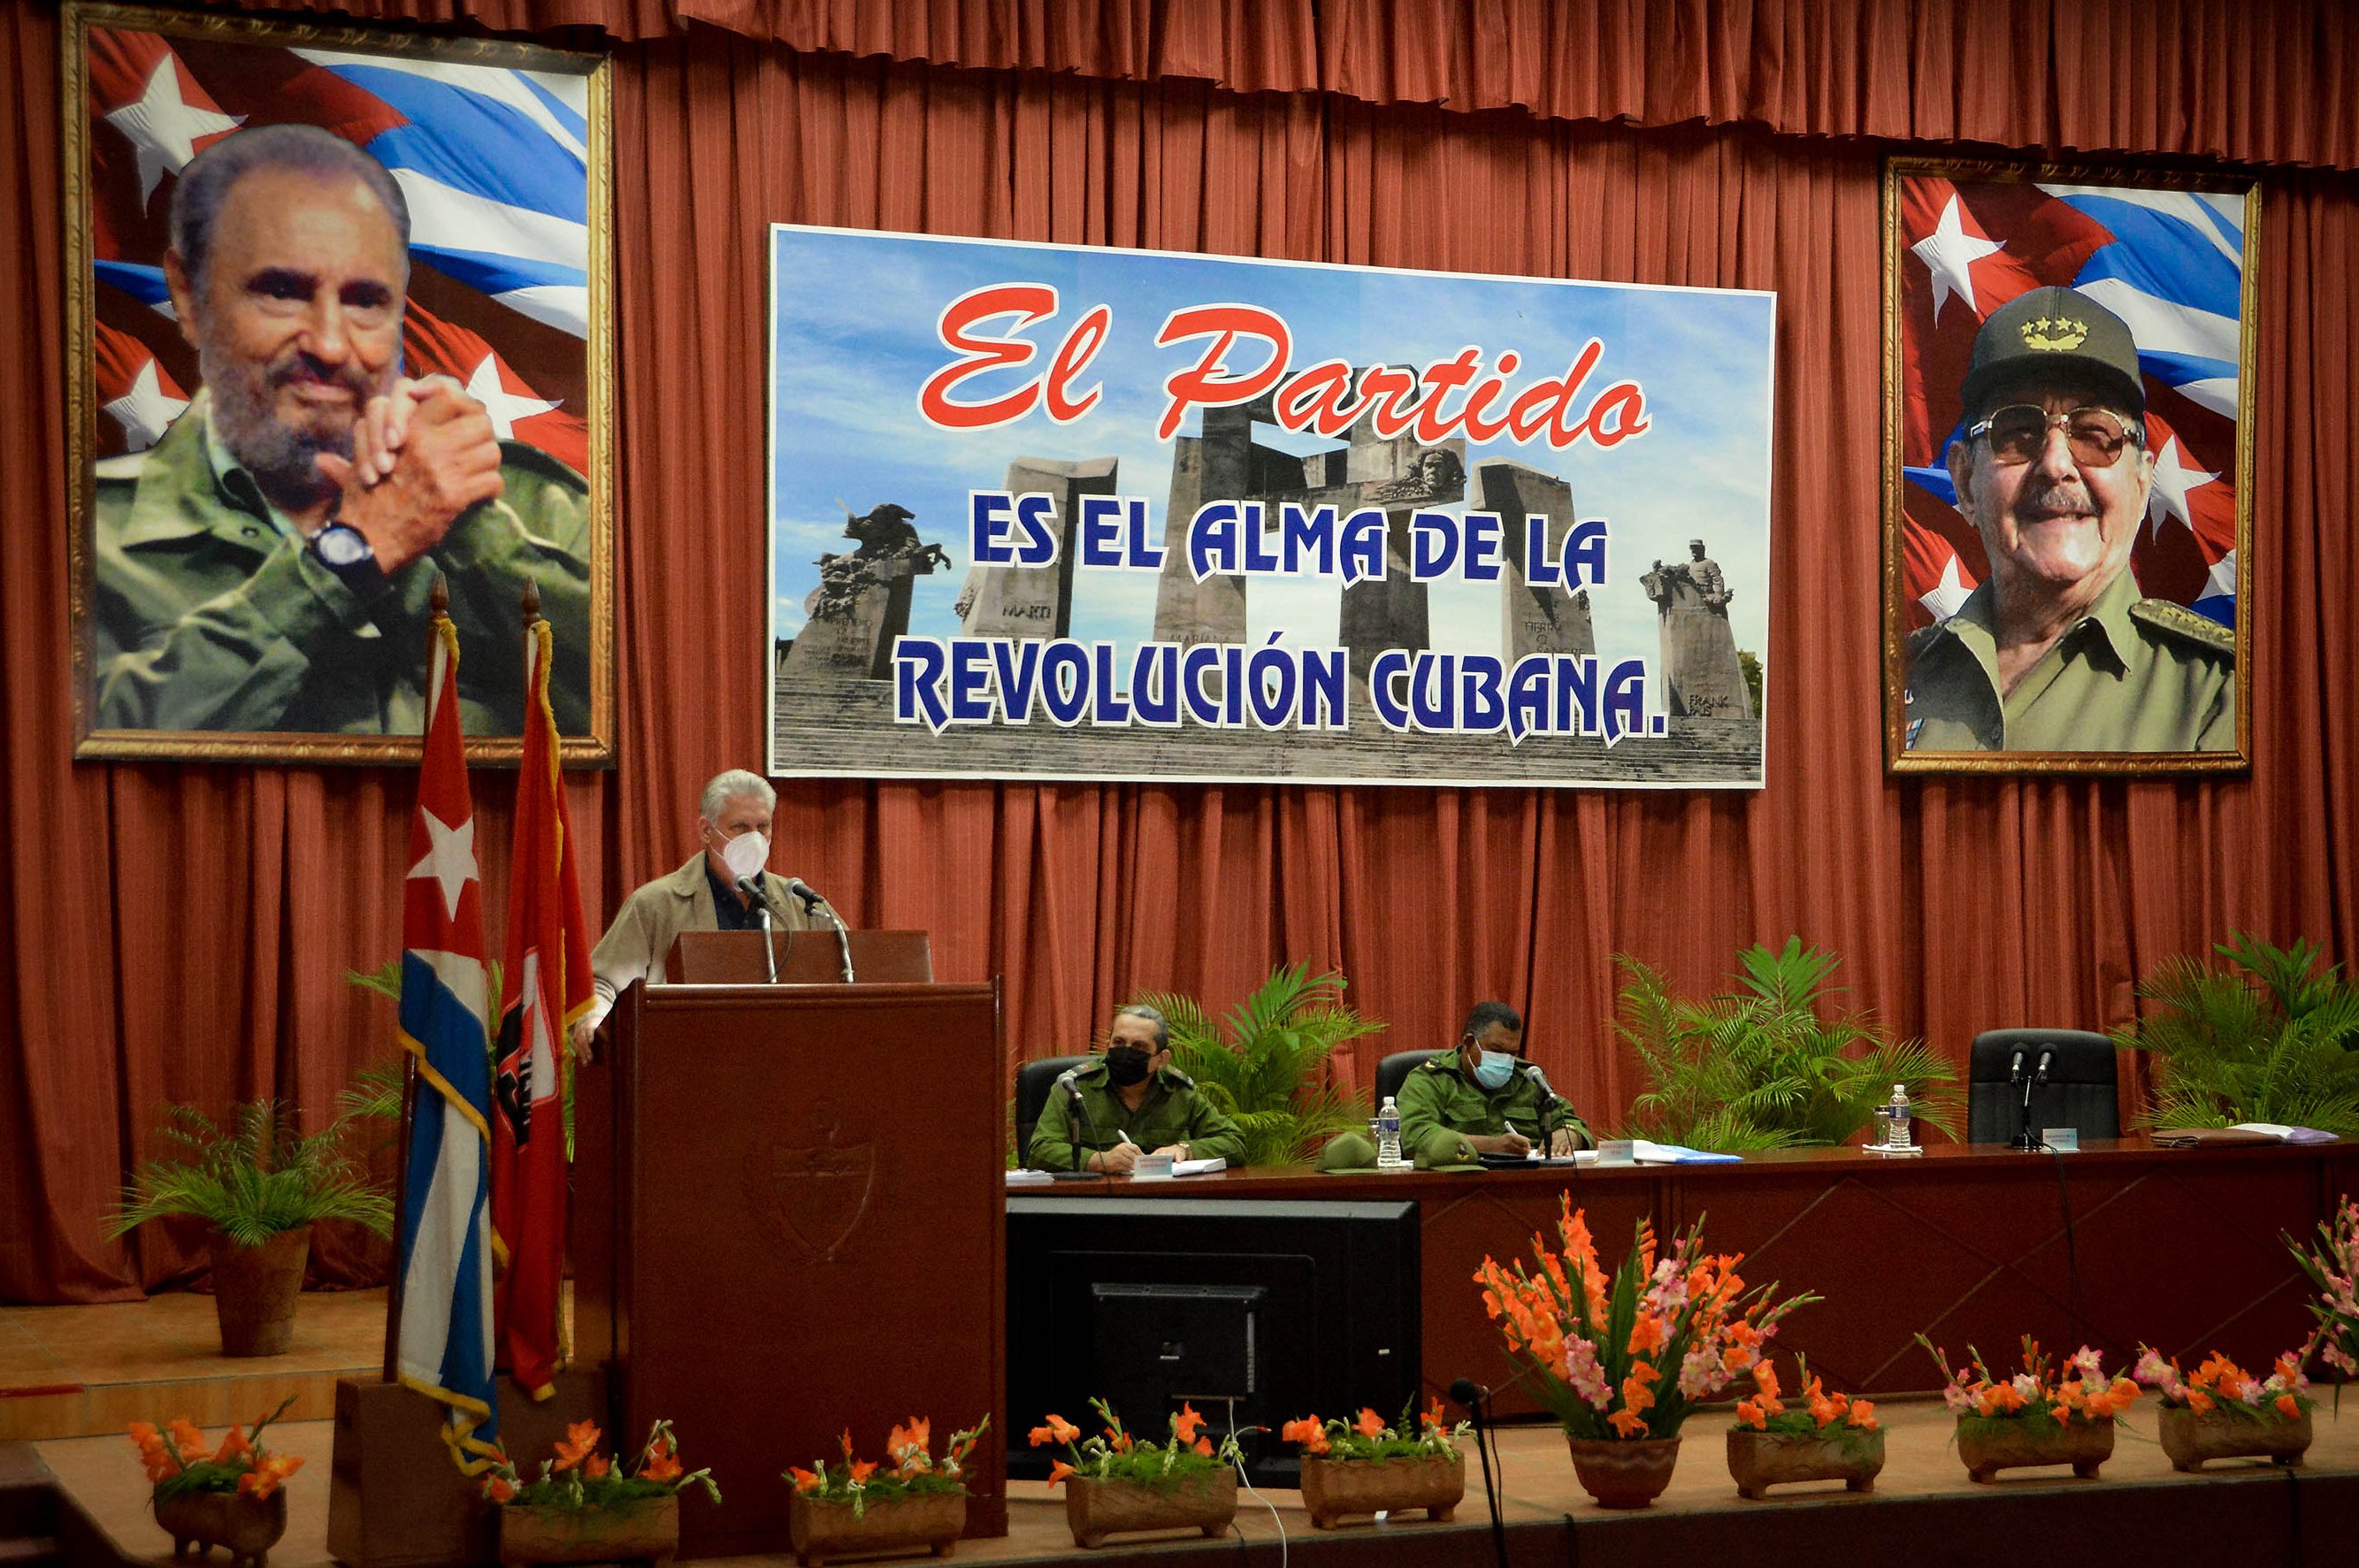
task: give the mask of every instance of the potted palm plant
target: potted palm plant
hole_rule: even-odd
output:
[[[1226,1034],[1193,998],[1154,992],[1138,999],[1165,1015],[1176,1067],[1193,1079],[1198,1088],[1236,1122],[1246,1146],[1243,1163],[1257,1165],[1302,1162],[1332,1134],[1365,1125],[1370,1113],[1366,1096],[1340,1092],[1328,1075],[1328,1063],[1336,1047],[1385,1028],[1344,1004],[1345,979],[1333,971],[1312,977],[1306,963],[1280,968],[1225,1016]]]
[[[2283,950],[2244,932],[2214,947],[2228,968],[2216,969],[2185,955],[2167,961],[2137,992],[2155,1011],[2112,1034],[2119,1048],[2151,1051],[2159,1060],[2151,1126],[2158,1129],[2221,1128],[2249,1122],[2312,1128],[2345,1138],[2359,1137],[2359,987],[2341,977],[2338,965],[2317,968],[2321,950],[2304,939]]]
[[[1778,951],[1758,944],[1739,954],[1735,989],[1701,1002],[1673,995],[1661,973],[1627,955],[1616,957],[1628,978],[1620,993],[1618,1033],[1638,1056],[1649,1085],[1633,1102],[1629,1130],[1634,1136],[1726,1152],[1843,1143],[1868,1126],[1894,1084],[1905,1084],[1917,1116],[1955,1137],[1960,1106],[1954,1066],[1916,1040],[1896,1041],[1861,1016],[1824,1017],[1837,957],[1792,938]]]
[[[247,1357],[282,1354],[289,1348],[312,1223],[335,1219],[355,1220],[381,1237],[391,1231],[391,1201],[345,1147],[353,1116],[342,1114],[320,1133],[301,1134],[292,1108],[277,1100],[236,1105],[223,1127],[187,1104],[172,1107],[164,1132],[184,1152],[138,1165],[109,1222],[109,1236],[120,1237],[143,1223],[178,1216],[205,1221],[223,1355]]]

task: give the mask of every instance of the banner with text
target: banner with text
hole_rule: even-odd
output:
[[[1768,618],[1774,294],[1385,269],[778,226],[771,230],[771,772],[791,775],[1758,788]]]

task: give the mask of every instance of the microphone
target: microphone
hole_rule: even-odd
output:
[[[2024,1049],[2018,1047],[2014,1053],[2011,1060],[2007,1080],[2011,1085],[2021,1081],[2027,1053]]]
[[[786,879],[784,883],[785,891],[801,902],[806,914],[816,912],[826,900],[799,877]]]
[[[772,938],[772,908],[756,879],[740,877],[735,883],[736,890],[757,914],[760,921],[768,983],[775,985],[777,981],[776,947]]]
[[[1453,1381],[1448,1391],[1451,1400],[1479,1415],[1479,1404],[1490,1398],[1490,1390],[1468,1378],[1461,1377]]]
[[[1067,1095],[1071,1115],[1074,1121],[1072,1145],[1072,1168],[1070,1172],[1054,1173],[1064,1178],[1083,1178],[1093,1174],[1085,1168],[1083,1150],[1085,1146],[1080,1130],[1087,1127],[1089,1141],[1094,1141],[1095,1130],[1087,1111],[1086,1105],[1076,1081],[1078,1069],[1069,1068],[1056,1078],[1054,1087]]]
[[[848,931],[842,920],[823,897],[799,877],[786,879],[784,884],[787,892],[801,903],[806,918],[815,914],[821,914],[836,931],[841,960],[841,979],[843,983],[854,983],[853,965]]]
[[[2051,1048],[2042,1048],[2038,1061],[2033,1083],[2043,1086],[2049,1082],[2049,1071],[2054,1053]]]
[[[1552,1136],[1549,1128],[1549,1117],[1559,1098],[1537,1063],[1525,1061],[1518,1071],[1531,1082],[1540,1097],[1537,1144],[1543,1159],[1549,1158],[1552,1146]]]

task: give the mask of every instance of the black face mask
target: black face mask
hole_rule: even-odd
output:
[[[1147,1077],[1149,1053],[1137,1047],[1115,1046],[1108,1049],[1104,1054],[1109,1084],[1116,1088],[1133,1087]]]

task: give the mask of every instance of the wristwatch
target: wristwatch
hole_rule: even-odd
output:
[[[385,586],[386,579],[365,535],[348,524],[332,520],[312,536],[311,546],[319,560],[356,593],[365,597]]]

